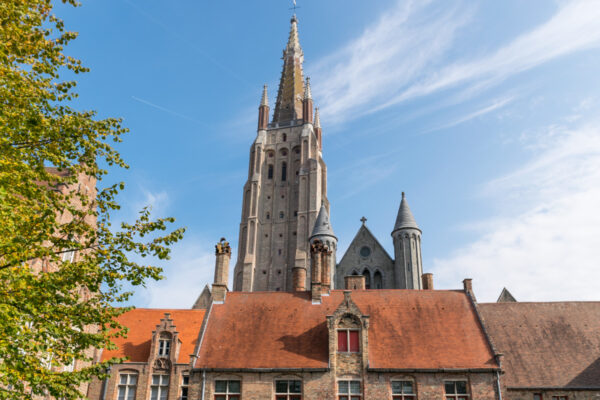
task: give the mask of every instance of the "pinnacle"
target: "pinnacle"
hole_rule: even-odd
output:
[[[310,77],[307,77],[306,80],[305,87],[304,98],[305,100],[312,99],[312,96],[310,82]]]
[[[317,128],[321,128],[319,112],[319,108],[317,106],[315,110],[314,121],[314,127]]]
[[[268,106],[268,97],[267,90],[267,86],[266,83],[263,87],[263,90],[260,105],[263,106]]]

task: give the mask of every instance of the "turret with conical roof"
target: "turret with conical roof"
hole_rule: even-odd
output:
[[[415,289],[422,289],[422,285],[421,276],[423,272],[422,266],[421,247],[421,232],[411,211],[404,192],[402,192],[402,197],[395,224],[392,233],[395,255],[394,268],[396,284],[396,288]]]
[[[325,205],[326,204],[322,204],[311,234],[309,241],[312,245],[317,241],[319,241],[331,251],[331,257],[328,258],[329,267],[325,269],[329,275],[329,282],[334,282],[334,277],[336,262],[337,238],[335,235],[330,222],[329,214]]]

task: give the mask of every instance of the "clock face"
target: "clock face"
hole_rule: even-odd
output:
[[[367,246],[363,246],[360,250],[360,255],[363,257],[368,257],[371,253],[371,249],[368,247]]]

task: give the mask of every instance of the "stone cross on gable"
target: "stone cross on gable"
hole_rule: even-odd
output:
[[[368,219],[363,216],[360,220],[361,221],[364,226],[365,224],[367,220]]]

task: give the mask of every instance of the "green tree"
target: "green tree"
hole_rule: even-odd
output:
[[[89,349],[112,348],[111,339],[127,333],[114,319],[126,309],[113,306],[128,299],[131,294],[125,287],[144,285],[148,279],[161,279],[161,269],[135,260],[168,258],[170,245],[183,237],[183,229],[167,229],[173,218],[151,220],[149,208],[143,209],[134,223],[111,226],[110,215],[120,208],[116,196],[124,184],[107,184],[96,191],[78,188],[78,178],[87,177],[101,185],[108,169],[128,166],[110,143],[118,142],[127,131],[116,118],[98,119],[94,111],[81,111],[71,108],[76,82],[60,78],[88,71],[80,62],[64,53],[64,47],[78,35],[66,30],[62,21],[54,15],[51,0],[1,0],[0,5],[0,399],[29,399],[37,395],[48,395],[60,398],[82,398],[77,386],[95,376],[102,378],[107,365],[121,360],[92,364]],[[85,368],[71,372],[63,370],[75,360],[86,362]],[[73,0],[62,0],[74,6],[79,5]],[[73,250],[77,256],[70,262]]]

